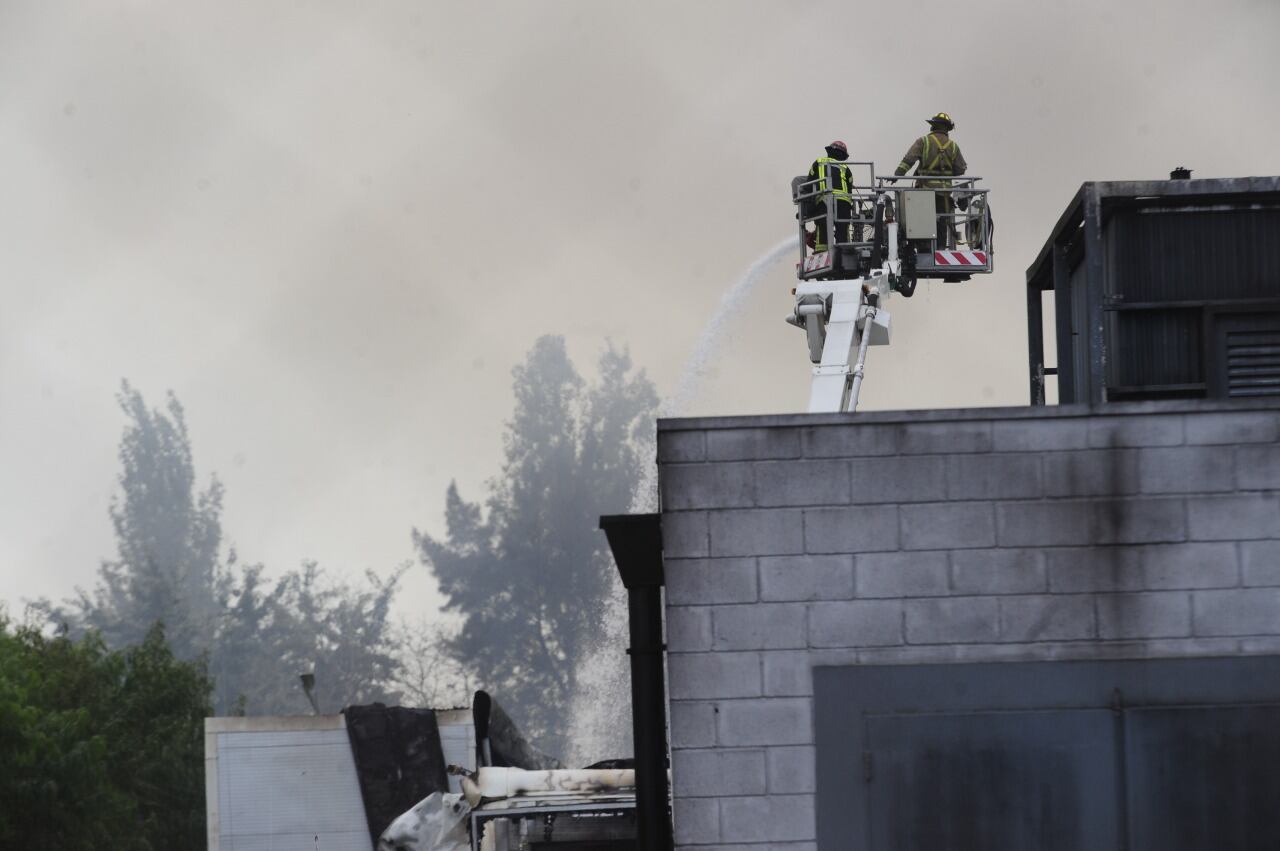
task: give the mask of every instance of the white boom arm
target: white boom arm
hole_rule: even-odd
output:
[[[858,279],[807,281],[796,287],[796,310],[786,321],[807,330],[811,360],[815,362],[808,411],[813,412],[855,412],[864,373],[868,345],[889,345],[891,315],[882,307],[891,290],[890,277],[900,273],[900,262],[891,259],[865,277]],[[897,257],[897,222],[887,223],[890,257]]]

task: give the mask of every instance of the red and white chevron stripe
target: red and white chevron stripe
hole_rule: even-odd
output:
[[[826,268],[831,265],[831,256],[829,251],[823,251],[810,255],[804,259],[803,269],[805,273]]]
[[[935,263],[940,266],[985,266],[988,262],[987,252],[979,251],[963,251],[943,250],[934,252]]]

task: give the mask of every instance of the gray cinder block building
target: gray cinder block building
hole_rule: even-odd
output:
[[[662,730],[668,732],[676,847],[689,850],[990,851],[994,848],[1255,851],[1280,843],[1280,533],[1280,267],[1276,261],[1280,177],[1194,180],[1180,168],[1169,180],[1083,184],[1027,273],[1029,408],[660,420],[658,427],[659,515],[602,518],[630,599],[637,770],[637,806],[663,828]],[[1047,321],[1055,329],[1056,366],[1046,362]],[[662,686],[660,634],[666,642],[667,693]]]
[[[665,612],[676,845],[680,848],[864,848],[972,847],[935,843],[973,819],[995,847],[1082,848],[1111,833],[1155,828],[1118,821],[1171,816],[1112,775],[1123,750],[1134,763],[1155,758],[1171,736],[1280,753],[1280,627],[1280,399],[1246,403],[1187,401],[1039,408],[676,420],[661,422],[658,435],[666,592]],[[1249,823],[1251,798],[1215,795],[1183,803],[1184,813],[1212,824]],[[974,750],[1020,764],[1020,771],[970,777]],[[1049,822],[1025,825],[1000,813],[1017,802],[1050,808]],[[1035,833],[1086,817],[1094,832],[1051,841]],[[1269,725],[1230,742],[1221,732],[1250,711]],[[1088,777],[1099,772],[1112,778],[1111,800],[1083,802],[1082,792],[1103,793]],[[1129,740],[1103,742],[1089,724],[1098,723],[1111,739],[1125,708]],[[1159,713],[1190,702],[1213,712],[1186,711],[1175,723]],[[1123,847],[1263,847],[1217,843],[1129,845]],[[1280,772],[1270,772],[1261,791],[1280,800]],[[1022,801],[1016,794],[1024,784],[1040,784],[1041,797]],[[974,782],[999,799],[963,797]],[[1227,764],[1213,782],[1243,783]],[[1197,662],[1189,667],[1151,667],[1154,660]],[[1140,732],[1157,751],[1134,753]],[[1146,729],[1152,711],[1171,729]],[[913,802],[932,813],[931,831]]]
[[[1025,408],[664,420],[658,430],[662,603],[675,847],[682,849],[896,849],[1161,849],[1263,849],[1280,843],[1280,462],[1280,285],[1269,241],[1236,238],[1280,216],[1280,179],[1084,185],[1027,276],[1032,406]],[[1164,293],[1141,258],[1185,232],[1205,235],[1187,260],[1237,271]],[[1041,293],[1054,292],[1059,369],[1044,363]],[[1044,407],[1046,388],[1056,381],[1071,405]]]

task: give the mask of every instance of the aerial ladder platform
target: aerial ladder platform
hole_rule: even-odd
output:
[[[825,167],[846,167],[866,181],[852,181],[847,193],[831,189],[841,182],[835,179],[797,177],[792,180],[792,199],[797,208],[800,259],[796,266],[795,309],[785,321],[805,330],[813,372],[809,412],[855,412],[864,375],[868,347],[890,343],[891,315],[884,305],[894,292],[910,298],[920,278],[957,282],[993,272],[992,225],[987,193],[979,177],[876,176],[873,162],[845,162]]]

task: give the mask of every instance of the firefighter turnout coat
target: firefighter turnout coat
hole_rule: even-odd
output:
[[[849,167],[839,160],[829,157],[819,157],[811,166],[808,176],[809,180],[819,180],[818,191],[824,193],[830,189],[837,200],[851,201],[851,173]]]
[[[967,164],[956,142],[950,139],[948,132],[934,131],[915,140],[895,171],[895,175],[905,175],[914,164],[919,163],[916,174],[920,176],[959,176],[966,172]],[[948,181],[921,181],[919,185],[928,188],[936,188],[948,186]]]

